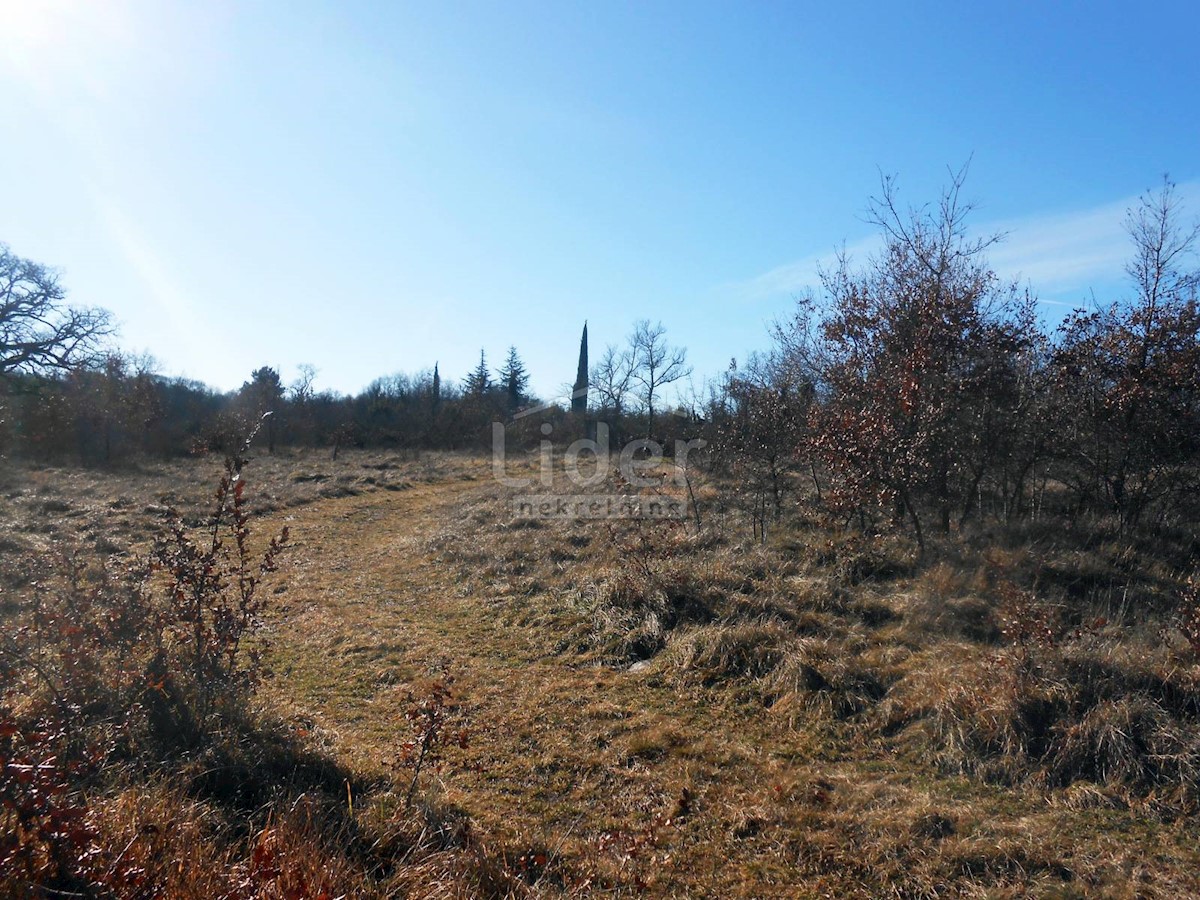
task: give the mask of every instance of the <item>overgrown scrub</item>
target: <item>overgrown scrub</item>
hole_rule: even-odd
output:
[[[255,708],[253,695],[264,670],[264,620],[270,618],[273,577],[288,546],[286,532],[262,539],[253,533],[245,475],[247,443],[222,469],[208,515],[186,518],[171,511],[164,534],[142,553],[117,552],[107,558],[59,540],[50,552],[34,554],[22,543],[0,563],[0,614],[6,626],[0,639],[0,896],[22,898],[49,895],[110,897],[289,898],[296,900],[357,896],[525,896],[534,892],[510,849],[486,845],[463,811],[441,802],[418,778],[439,762],[442,745],[467,741],[452,677],[444,670],[410,704],[407,719],[414,739],[399,749],[413,779],[402,786],[377,773],[369,780],[311,744],[305,733]]]
[[[206,519],[202,539],[174,511],[168,532],[142,559],[99,558],[78,547],[58,545],[48,556],[21,558],[14,567],[25,576],[8,577],[14,596],[9,633],[0,644],[8,692],[20,690],[31,708],[45,707],[63,719],[129,726],[138,716],[168,713],[185,732],[160,737],[200,739],[221,704],[239,705],[262,668],[259,652],[247,643],[261,625],[263,579],[274,571],[287,537],[286,529],[268,542],[260,556],[253,553],[242,471],[249,439],[239,454],[229,458],[216,490],[214,509]]]
[[[924,559],[905,536],[817,522],[790,502],[765,543],[737,508],[707,497],[703,526],[513,518],[500,488],[485,483],[448,505],[426,540],[432,577],[475,617],[494,622],[504,660],[529,653],[539,682],[570,678],[577,701],[543,729],[496,697],[491,708],[523,726],[498,765],[519,775],[475,780],[471,791],[491,791],[497,809],[484,813],[537,836],[522,863],[535,874],[557,844],[539,829],[573,824],[572,807],[591,794],[580,837],[563,841],[573,869],[587,872],[596,839],[614,831],[629,838],[611,846],[625,877],[654,895],[737,894],[739,882],[758,897],[798,890],[835,896],[1082,895],[1118,894],[1148,846],[1165,842],[1162,859],[1190,860],[1195,819],[1161,822],[1186,808],[1187,757],[1164,758],[1191,717],[1174,628],[1171,652],[1155,646],[1166,605],[1147,598],[1177,596],[1180,562],[1159,538],[1143,552],[1116,534],[1046,525],[928,538]],[[693,814],[642,848],[636,824],[665,811],[682,784],[696,795]],[[1195,886],[1172,892],[1173,863],[1155,863],[1137,888],[1148,896],[1188,896]],[[531,785],[533,798],[511,792],[510,784]]]
[[[64,724],[51,717],[32,719],[15,713],[7,701],[0,711],[0,890],[13,897],[35,885],[61,891],[104,890],[133,895],[146,884],[143,871],[129,864],[104,842],[79,785],[97,770],[99,751],[80,752]]]
[[[241,715],[246,692],[260,669],[260,658],[244,645],[261,623],[263,578],[273,571],[287,532],[271,540],[260,558],[253,555],[241,473],[249,440],[227,462],[203,542],[197,541],[179,518],[146,559],[130,563],[91,557],[77,547],[57,547],[50,555],[19,557],[5,574],[7,631],[0,645],[0,808],[6,836],[0,851],[0,882],[38,884],[50,889],[123,891],[144,881],[103,848],[86,797],[107,767],[146,755],[152,745],[160,749],[194,746],[209,739],[216,714]]]

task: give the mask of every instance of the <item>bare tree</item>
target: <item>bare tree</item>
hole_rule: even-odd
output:
[[[305,363],[297,366],[298,376],[286,389],[287,426],[292,438],[308,445],[314,441],[315,421],[314,399],[317,394],[314,385],[318,372],[317,366]]]
[[[632,359],[632,383],[637,386],[639,397],[647,411],[647,436],[652,438],[654,433],[655,402],[664,387],[690,375],[692,370],[686,361],[686,348],[671,347],[665,340],[666,328],[660,323],[653,325],[647,320],[641,320],[636,324],[634,333],[630,337],[628,351]]]
[[[1186,224],[1181,221],[1183,213],[1174,182],[1164,175],[1162,187],[1156,192],[1147,191],[1141,198],[1138,206],[1127,211],[1125,226],[1134,246],[1134,256],[1125,268],[1139,290],[1139,302],[1153,310],[1163,298],[1175,302],[1191,300],[1200,284],[1200,270],[1192,268],[1196,246],[1200,238],[1200,222]]]
[[[298,377],[286,388],[292,402],[301,406],[311,402],[315,394],[314,383],[319,370],[314,365],[305,363],[298,366]]]
[[[778,519],[783,511],[783,497],[794,473],[805,459],[806,424],[813,397],[812,383],[796,379],[796,370],[782,354],[777,352],[766,356],[752,355],[742,371],[733,360],[708,411],[712,450],[721,467],[731,475],[739,501],[751,515],[754,530],[760,538],[765,539],[767,512]],[[820,496],[820,486],[813,471],[816,494]]]
[[[623,414],[631,389],[636,359],[631,349],[620,350],[612,345],[608,345],[603,355],[592,369],[590,374],[591,390],[597,394],[599,410],[611,413],[618,418]]]
[[[1184,224],[1182,207],[1169,180],[1165,179],[1159,192],[1147,192],[1125,218],[1134,253],[1127,269],[1137,293],[1132,301],[1070,316],[1063,324],[1056,358],[1060,404],[1065,410],[1064,454],[1075,461],[1081,505],[1098,491],[1119,515],[1123,527],[1137,521],[1148,509],[1157,506],[1160,515],[1197,493],[1194,473],[1200,423],[1200,308],[1196,294],[1200,276],[1194,259],[1200,224]]]
[[[93,358],[103,339],[113,333],[109,314],[103,310],[71,307],[65,304],[66,293],[59,283],[57,273],[41,265],[14,255],[7,245],[0,244],[0,377],[22,374],[42,375],[70,369]]]

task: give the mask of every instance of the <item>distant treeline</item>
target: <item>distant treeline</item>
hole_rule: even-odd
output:
[[[287,447],[325,448],[470,449],[491,447],[493,422],[503,422],[510,447],[533,446],[546,437],[541,426],[550,425],[550,437],[556,444],[584,436],[597,414],[609,422],[617,439],[648,434],[647,410],[595,408],[596,415],[572,415],[566,403],[543,403],[528,393],[523,363],[514,348],[494,378],[485,360],[461,382],[443,382],[437,369],[391,375],[377,379],[355,396],[314,390],[315,370],[304,365],[299,378],[287,385],[273,367],[255,369],[238,391],[218,392],[198,381],[157,375],[152,361],[111,351],[68,370],[34,374],[13,373],[1,381],[0,454],[69,464],[111,465],[143,457],[162,458],[232,450],[267,412],[258,440],[270,452]],[[678,410],[656,429],[657,437],[672,437],[680,428]]]
[[[6,380],[2,439],[5,454],[90,465],[118,463],[138,456],[168,457],[233,449],[264,414],[270,412],[260,433],[261,448],[273,451],[281,447],[350,447],[456,449],[480,446],[490,439],[490,422],[509,419],[515,411],[504,392],[493,384],[476,393],[454,385],[441,385],[432,371],[379,378],[355,397],[313,390],[309,376],[287,386],[270,366],[257,369],[239,390],[222,394],[197,381],[159,376],[139,361],[111,353],[101,363],[50,375],[17,375]],[[538,421],[566,415],[553,406]]]

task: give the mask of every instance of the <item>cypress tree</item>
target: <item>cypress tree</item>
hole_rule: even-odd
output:
[[[587,411],[589,384],[588,342],[587,324],[585,320],[581,339],[577,372],[577,376],[573,388],[571,407],[573,413],[577,415],[585,415]]]

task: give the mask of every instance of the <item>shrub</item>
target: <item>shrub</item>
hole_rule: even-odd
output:
[[[1196,659],[1200,661],[1200,579],[1194,574],[1187,582],[1182,591],[1176,617],[1177,627],[1187,641],[1192,654]]]
[[[259,589],[265,576],[276,569],[278,558],[288,536],[287,528],[271,539],[256,561],[250,547],[249,515],[245,503],[245,483],[240,474],[245,459],[235,456],[228,459],[216,492],[216,506],[202,539],[198,541],[177,514],[167,537],[157,542],[151,555],[151,573],[160,579],[162,632],[152,669],[159,677],[157,688],[161,691],[177,690],[182,676],[193,703],[195,723],[202,730],[215,706],[223,697],[236,699],[259,675],[261,659],[258,648],[247,648],[247,638],[260,627],[264,601]]]
[[[422,770],[429,765],[437,766],[441,760],[442,750],[448,739],[465,748],[468,742],[469,731],[464,722],[460,707],[454,695],[454,676],[450,674],[448,663],[442,662],[436,677],[427,684],[420,695],[410,693],[405,717],[412,729],[412,737],[401,745],[399,754],[394,763],[395,768],[411,769],[412,774],[405,801],[407,807],[411,807]]]
[[[105,846],[86,797],[110,762],[133,751],[138,723],[188,725],[185,739],[207,738],[213,710],[236,712],[260,669],[259,657],[245,645],[258,628],[264,605],[260,589],[264,576],[274,571],[287,531],[272,539],[259,557],[253,555],[241,473],[250,439],[227,462],[203,540],[197,540],[177,516],[167,537],[157,542],[148,559],[121,568],[115,559],[96,559],[79,550],[58,548],[42,557],[17,559],[18,568],[28,566],[25,579],[4,578],[23,589],[8,611],[10,617],[0,651],[0,894],[24,882],[63,892],[128,896],[149,891],[142,874]]]

